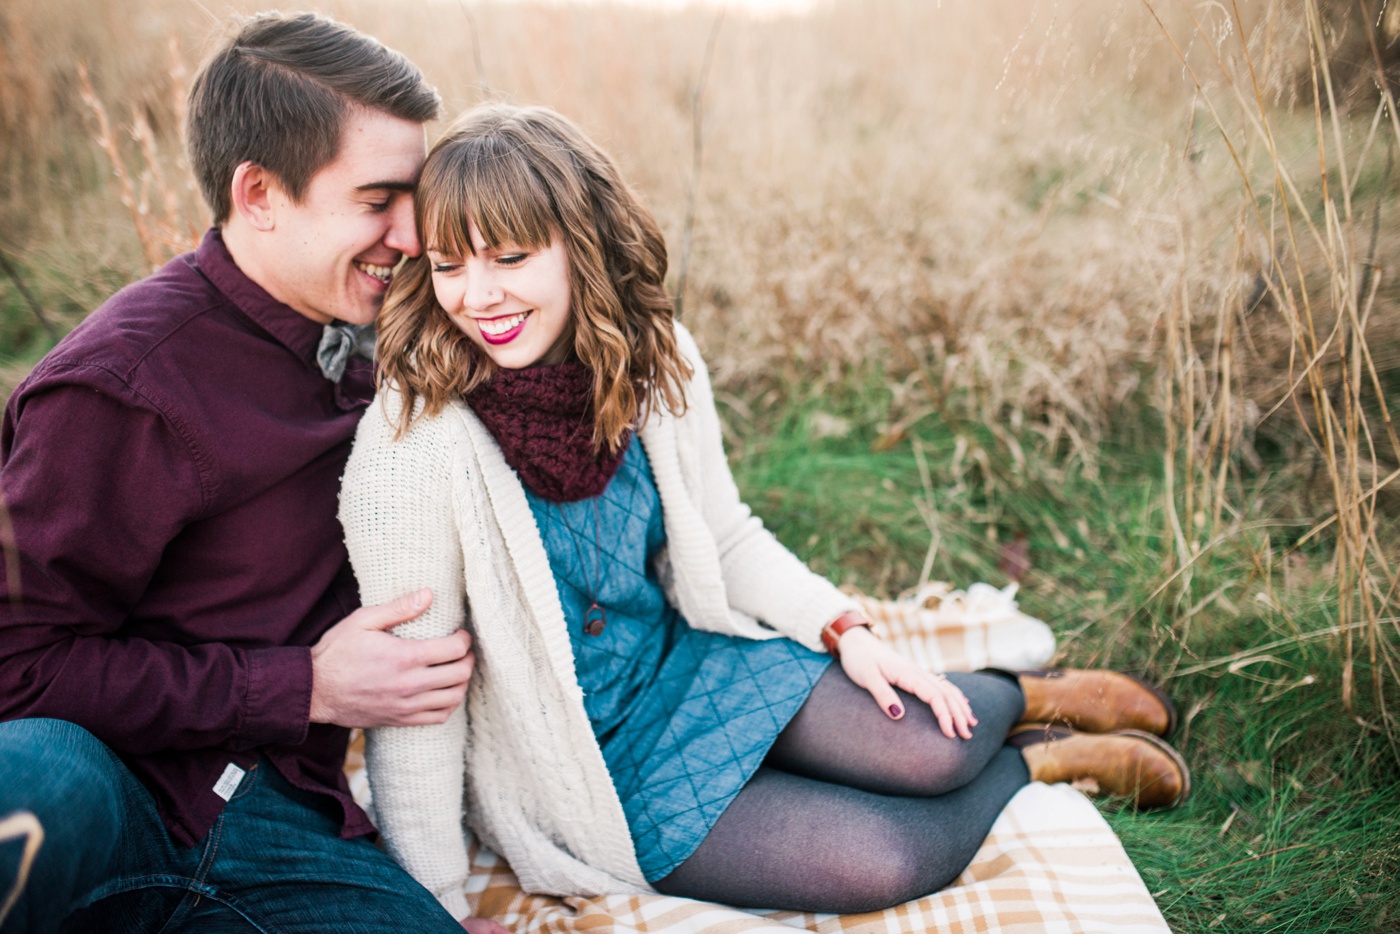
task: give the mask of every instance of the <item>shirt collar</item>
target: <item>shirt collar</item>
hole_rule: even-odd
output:
[[[211,228],[204,236],[195,254],[195,264],[211,283],[244,314],[313,369],[317,368],[315,357],[324,327],[272,297],[266,290],[251,279],[236,265],[223,240],[219,228]]]

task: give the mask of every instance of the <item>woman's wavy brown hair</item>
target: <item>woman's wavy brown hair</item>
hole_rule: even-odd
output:
[[[472,219],[488,247],[510,242],[528,250],[547,247],[558,235],[568,253],[574,353],[594,373],[594,447],[615,449],[655,404],[677,415],[685,411],[684,385],[693,372],[676,347],[673,310],[663,285],[667,264],[666,246],[658,226],[621,177],[613,161],[571,122],[550,109],[492,104],[472,109],[457,119],[428,155],[417,189],[415,219],[425,255],[409,260],[394,280],[379,318],[377,349],[381,381],[398,389],[404,397],[396,428],[401,436],[419,417],[435,415],[453,398],[464,395],[493,375],[497,366],[452,322],[434,295],[427,249],[458,256],[473,250],[467,226]]]

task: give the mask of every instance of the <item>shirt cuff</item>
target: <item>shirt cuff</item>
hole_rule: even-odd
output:
[[[303,742],[308,734],[312,683],[312,667],[309,647],[276,647],[246,650],[247,687],[245,692],[240,727],[240,740],[249,747],[273,744],[295,745]]]

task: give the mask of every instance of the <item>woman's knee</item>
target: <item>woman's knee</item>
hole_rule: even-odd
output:
[[[825,890],[826,904],[816,910],[842,914],[852,914],[883,910],[921,898],[937,891],[956,879],[976,851],[964,854],[961,847],[932,849],[925,841],[902,839],[898,833],[887,836],[883,854],[856,866],[845,865],[841,878],[832,878]]]
[[[1025,699],[1015,674],[994,669],[985,669],[973,672],[953,673],[947,677],[967,696],[975,714],[981,720],[991,720],[998,724],[1005,723],[1008,728],[1020,719],[1025,709]]]
[[[860,872],[861,880],[859,885],[846,895],[846,902],[840,909],[840,913],[859,913],[882,910],[916,900],[940,888],[926,864],[912,853],[891,854],[881,865],[865,868]]]
[[[971,739],[945,737],[931,709],[919,699],[901,694],[908,703],[904,729],[912,735],[898,744],[898,755],[887,760],[883,787],[872,788],[888,794],[923,797],[944,795],[961,788],[976,780],[988,762],[1003,745],[1007,732],[1019,717],[1025,703],[1016,682],[990,673],[953,673],[948,678],[966,694],[979,723],[973,727]]]
[[[985,755],[978,755],[970,748],[962,748],[950,752],[935,759],[924,774],[921,788],[915,794],[926,797],[940,796],[965,787],[976,779],[984,767],[986,759]]]

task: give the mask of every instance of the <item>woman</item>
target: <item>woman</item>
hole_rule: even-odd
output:
[[[1123,676],[1030,677],[990,671],[942,676],[922,671],[878,641],[854,602],[783,549],[741,501],[724,456],[712,389],[693,339],[675,321],[663,285],[667,259],[661,233],[602,152],[568,121],[548,110],[491,105],[467,113],[431,151],[420,181],[416,221],[426,253],[397,277],[380,319],[381,404],[364,417],[344,482],[341,515],[363,598],[370,603],[414,585],[433,589],[433,607],[397,634],[421,639],[467,627],[479,661],[467,703],[440,725],[370,731],[367,754],[376,812],[388,848],[460,918],[467,864],[462,818],[511,865],[527,891],[572,895],[651,890],[737,905],[847,912],[884,908],[936,890],[961,873],[1007,800],[1030,779],[1093,778],[1146,804],[1172,804],[1187,791],[1186,766],[1165,743],[1142,732],[1051,741],[1043,726],[1028,729],[1024,753],[1005,741],[1022,716],[1098,716],[1097,728],[1168,731],[1173,713],[1163,697]],[[1099,700],[1075,706],[1075,679]]]

